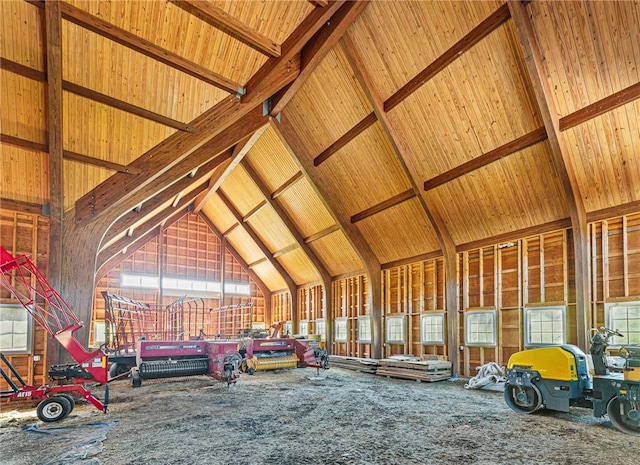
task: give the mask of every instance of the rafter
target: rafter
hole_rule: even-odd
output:
[[[363,132],[377,121],[377,117],[374,111],[372,112],[363,119],[316,157],[314,158],[313,163],[316,167],[325,161],[332,155],[334,154]]]
[[[409,189],[365,210],[354,215],[350,219],[351,223],[356,223],[376,214],[386,210],[401,203],[416,197],[416,193],[413,189]]]
[[[271,194],[271,199],[274,200],[280,196],[287,190],[300,180],[304,179],[304,175],[300,170],[287,180]]]
[[[311,243],[331,234],[337,231],[340,231],[340,227],[336,224],[309,236],[304,239],[305,244],[306,243]]]
[[[104,160],[65,150],[63,150],[63,158],[81,163],[100,167],[129,174],[137,174],[139,171],[133,168]],[[48,144],[41,144],[5,134],[0,134],[0,142],[27,149],[44,153],[48,153],[49,149]]]
[[[330,300],[331,290],[331,277],[325,266],[320,259],[307,243],[289,214],[279,203],[272,198],[272,194],[266,184],[251,164],[245,161],[243,167],[251,179],[258,188],[265,199],[274,210],[282,221],[289,232],[294,238],[296,242],[295,246],[300,247],[314,265],[322,282],[323,287],[328,300],[325,304],[324,309]]]
[[[238,83],[226,78],[157,45],[103,20],[65,2],[59,2],[63,18],[71,22],[153,59],[210,84],[233,95],[242,91],[242,86]]]
[[[459,178],[480,168],[488,165],[503,158],[518,152],[547,138],[545,127],[541,127],[528,133],[521,137],[492,150],[435,177],[429,180],[424,182],[424,190],[427,191],[453,180]]]
[[[504,4],[463,37],[406,84],[384,102],[384,111],[388,112],[417,90],[453,62],[464,53],[508,20],[510,16],[508,5]]]
[[[254,49],[268,56],[277,57],[281,55],[280,45],[274,41],[252,29],[223,10],[207,2],[192,0],[169,0],[174,4],[214,27]]]
[[[268,201],[264,200],[260,202],[244,216],[242,218],[242,222],[246,223],[247,222],[261,210],[266,206],[268,205]]]
[[[40,204],[31,202],[19,201],[12,199],[0,198],[0,208],[24,213],[37,215],[48,216],[48,212],[49,208],[48,204]]]
[[[143,236],[138,238],[138,240],[130,244],[126,249],[126,251],[122,251],[103,263],[101,267],[96,272],[95,278],[96,282],[102,279],[109,271],[117,266],[160,234],[162,228],[158,225],[157,227]]]
[[[331,19],[313,40],[309,41],[301,51],[301,71],[296,80],[277,94],[272,100],[272,108],[270,113],[273,117],[280,112],[300,89],[329,51],[335,46],[351,25],[367,6],[369,1],[361,0],[352,0],[346,2],[331,18]],[[330,9],[329,5],[328,7],[316,8],[314,12],[319,10]]]
[[[559,130],[564,131],[590,120],[596,117],[640,98],[640,82],[632,85],[581,109],[569,115],[560,118],[559,123]]]
[[[577,341],[579,346],[586,350],[588,333],[591,323],[589,308],[589,256],[588,252],[589,238],[585,207],[565,144],[560,134],[558,112],[555,106],[549,84],[545,78],[542,55],[537,42],[528,8],[517,0],[508,0],[508,4],[523,53],[535,96],[545,125],[551,149],[552,159],[560,178],[570,213],[574,247],[575,267]]]

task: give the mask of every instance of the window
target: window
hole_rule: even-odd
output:
[[[611,304],[607,307],[608,327],[612,329],[616,329],[625,337],[612,337],[610,341],[612,345],[640,344],[640,302],[632,302],[628,303]]]
[[[444,313],[437,313],[435,314],[425,314],[421,315],[421,342],[424,344],[444,344]]]
[[[225,288],[225,293],[229,294],[246,295],[250,295],[250,285],[241,283],[225,283],[224,290]]]
[[[143,275],[121,274],[121,287],[147,288],[158,289],[159,287],[159,277],[150,275]]]
[[[347,318],[340,318],[335,320],[335,341],[340,342],[348,342],[348,322]]]
[[[496,314],[494,309],[490,311],[471,311],[465,313],[465,328],[466,344],[472,346],[496,346]]]
[[[31,334],[32,332],[32,317],[22,305],[0,305],[0,352],[11,354],[27,354],[31,352],[32,348]]]
[[[371,343],[371,326],[370,317],[362,317],[358,318],[358,342],[363,343]]]
[[[106,326],[104,321],[95,321],[93,328],[93,340],[94,344],[98,345],[106,343]]]
[[[405,343],[405,316],[390,316],[386,318],[386,343],[392,343],[401,344]]]
[[[290,321],[286,321],[282,330],[281,336],[288,336],[292,334],[292,322]]]
[[[309,324],[308,320],[301,320],[299,323],[299,335],[306,336],[308,336],[308,328]]]
[[[316,322],[316,328],[315,333],[316,335],[320,335],[320,340],[322,341],[326,341],[326,324],[325,319],[317,319]]]
[[[565,311],[564,307],[546,307],[542,308],[536,307],[532,307],[524,309],[525,337],[525,346],[552,345],[560,345],[565,343]]]

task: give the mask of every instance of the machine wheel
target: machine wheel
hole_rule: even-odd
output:
[[[504,391],[504,397],[507,404],[511,409],[519,413],[532,413],[538,410],[542,407],[542,395],[535,385],[525,387],[521,386],[515,386],[507,384]]]
[[[57,395],[45,399],[37,405],[37,415],[40,420],[44,422],[55,422],[64,419],[70,412],[72,408],[70,403],[66,396]]]
[[[640,436],[640,425],[638,421],[634,421],[629,418],[627,414],[624,414],[621,410],[621,405],[618,397],[613,397],[608,404],[607,409],[608,416],[611,422],[616,428],[625,433]]]
[[[72,412],[75,406],[75,401],[74,397],[70,394],[66,393],[62,393],[60,394],[56,394],[56,396],[64,397],[65,398],[69,401],[70,405],[70,413]]]
[[[132,387],[137,388],[135,387],[140,387],[142,383],[142,380],[138,369],[136,368],[132,368],[131,371],[131,383]]]

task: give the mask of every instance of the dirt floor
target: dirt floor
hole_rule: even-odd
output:
[[[567,414],[550,413],[516,414],[507,407],[500,392],[464,389],[464,381],[420,383],[333,368],[318,375],[315,369],[297,369],[242,375],[237,385],[228,390],[225,384],[203,376],[143,383],[141,388],[132,389],[127,379],[111,384],[109,413],[103,414],[88,404],[78,404],[69,417],[61,422],[45,424],[37,420],[34,409],[13,412],[4,405],[0,418],[0,463],[8,465],[59,464],[172,464],[478,464],[639,464],[640,439],[615,430],[606,418],[593,418],[588,410],[576,409]]]

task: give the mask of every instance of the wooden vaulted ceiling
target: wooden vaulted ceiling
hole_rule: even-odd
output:
[[[1,1],[2,183],[0,197],[5,205],[38,210],[45,204],[52,215],[52,232],[69,245],[89,228],[97,235],[95,271],[103,270],[188,211],[202,215],[271,292],[313,283],[327,284],[333,278],[563,227],[581,227],[591,219],[640,210],[640,3],[632,1],[404,1],[210,0],[204,1],[72,0],[56,2],[5,0]]]

